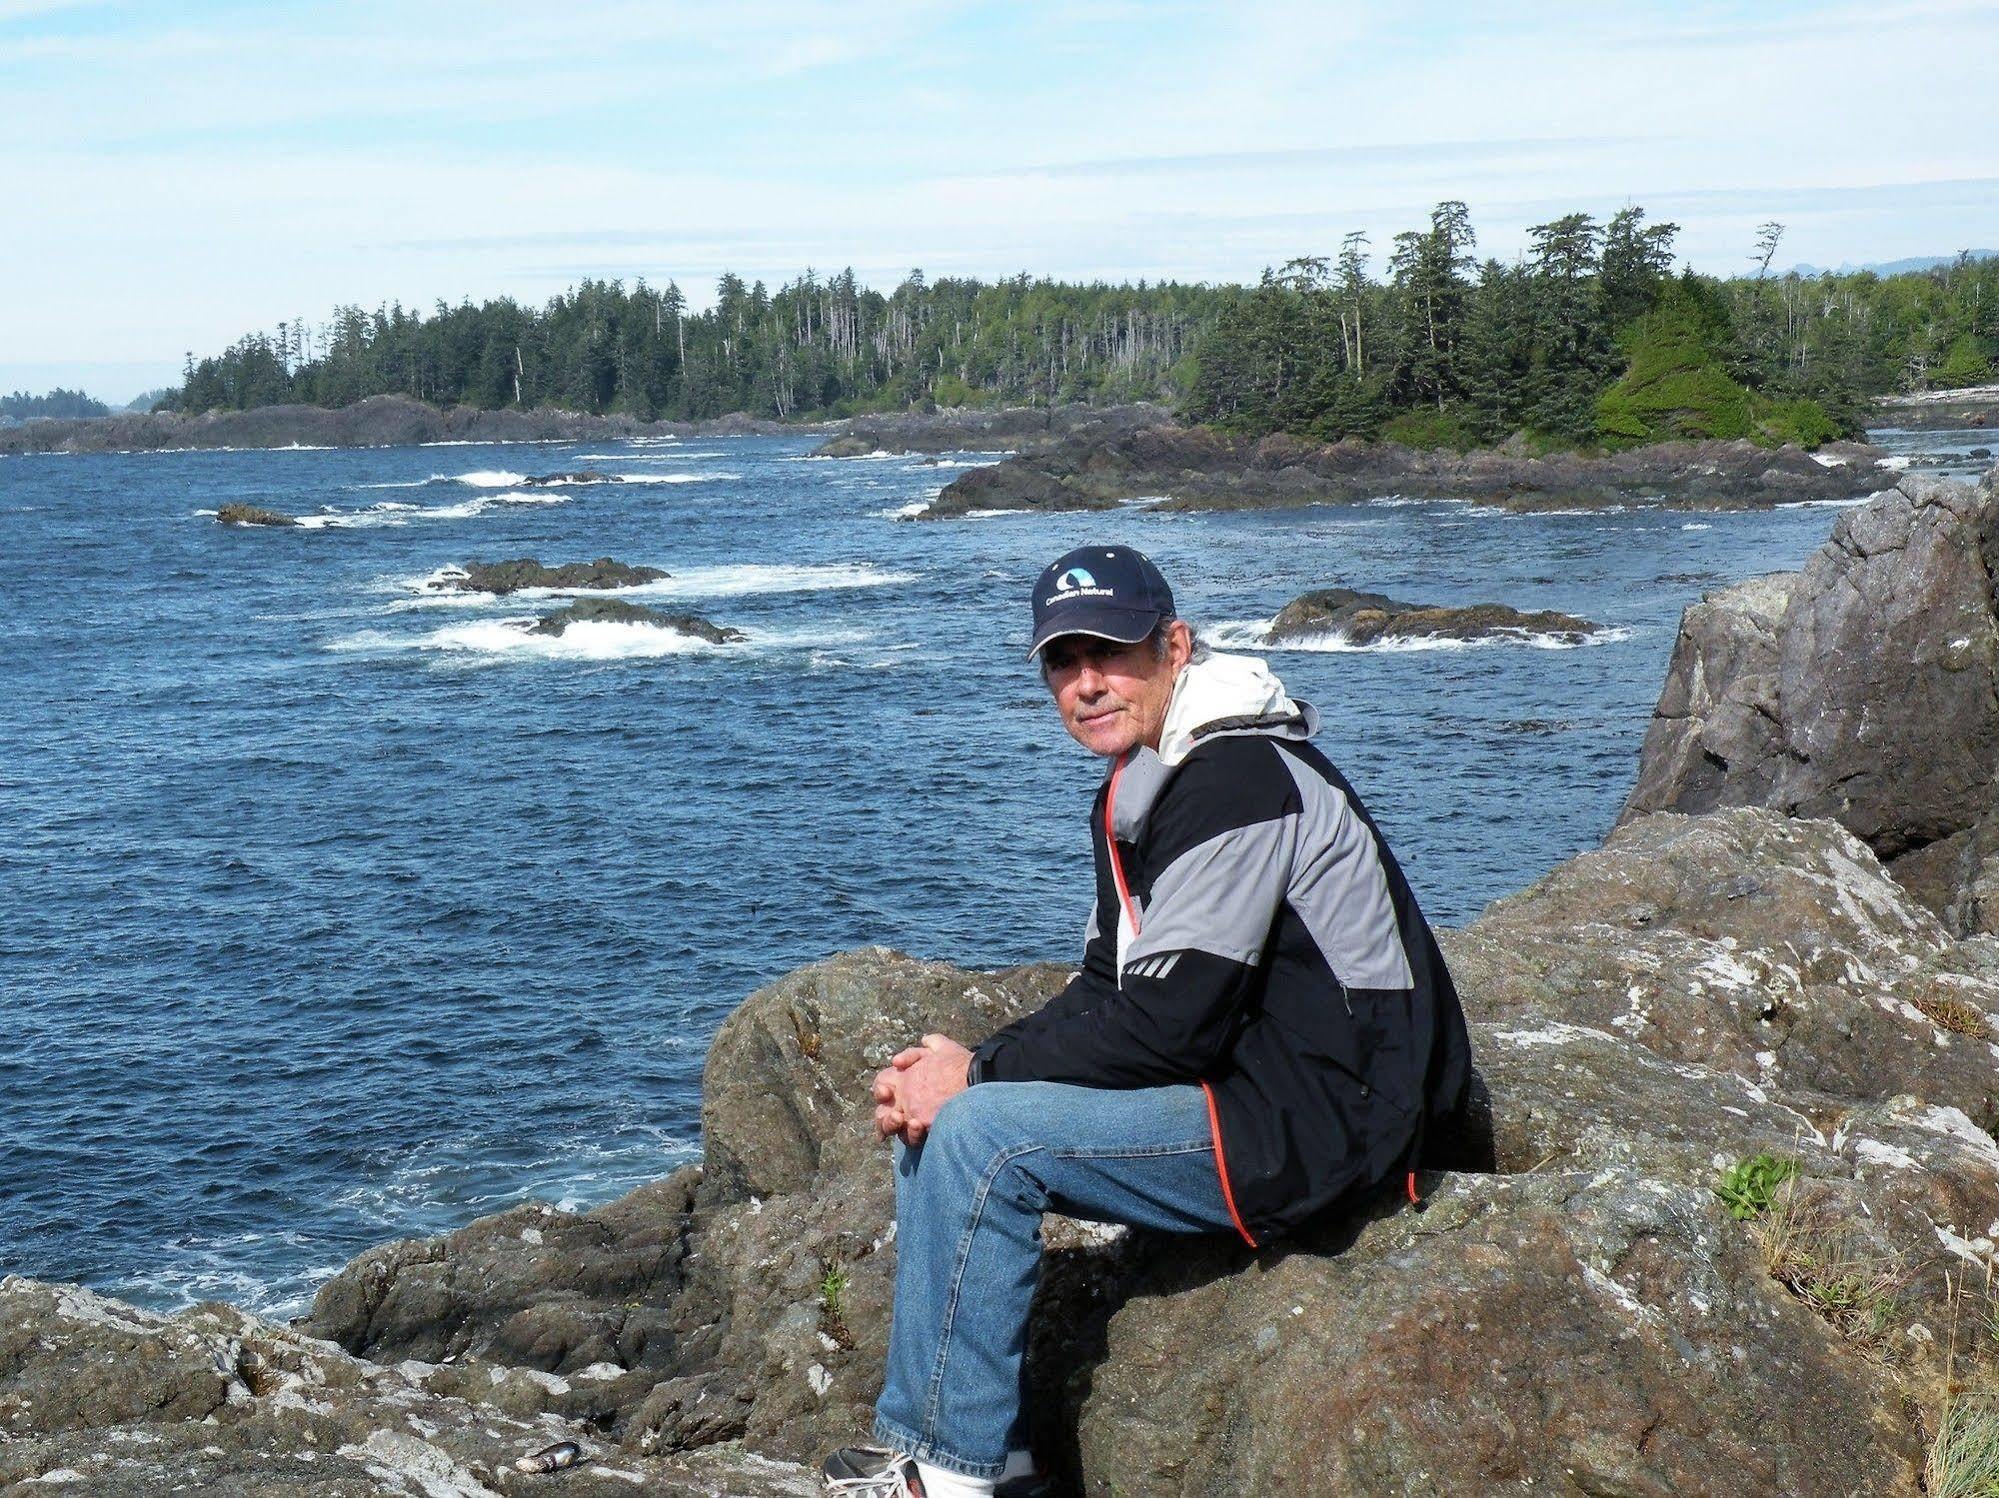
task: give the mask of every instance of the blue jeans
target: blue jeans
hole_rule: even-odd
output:
[[[1205,1094],[1195,1085],[1113,1091],[1032,1081],[980,1084],[948,1101],[923,1145],[896,1148],[898,1261],[886,1383],[876,1409],[875,1439],[891,1448],[968,1477],[997,1478],[1009,1449],[1026,1445],[1020,1384],[1028,1318],[1041,1258],[1040,1223],[1043,1211],[1170,1232],[1197,1233],[1234,1230],[1218,1175]]]

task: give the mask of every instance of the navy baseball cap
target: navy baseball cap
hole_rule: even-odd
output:
[[[1032,597],[1034,631],[1028,655],[1031,660],[1053,637],[1069,634],[1083,634],[1122,643],[1134,643],[1147,639],[1162,620],[1175,616],[1173,592],[1155,565],[1140,552],[1126,547],[1085,546],[1067,552],[1044,571],[1034,586]]]

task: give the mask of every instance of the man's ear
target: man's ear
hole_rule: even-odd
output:
[[[1168,627],[1168,658],[1176,675],[1191,661],[1193,650],[1193,637],[1191,628],[1185,620],[1175,618]]]

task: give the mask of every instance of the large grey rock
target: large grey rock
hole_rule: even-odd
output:
[[[572,625],[593,623],[636,624],[681,634],[712,644],[735,643],[747,638],[743,631],[729,626],[719,626],[702,616],[690,613],[661,611],[621,599],[585,597],[541,617],[528,627],[530,633],[562,636]]]
[[[1999,803],[1999,620],[1995,619],[1994,567],[1999,563],[1999,469],[1975,486],[1914,477],[1841,517],[1830,538],[1799,574],[1763,579],[1712,595],[1686,612],[1625,815],[1757,804],[1802,817],[1834,817],[1888,859],[1919,852],[1978,826]],[[1960,892],[1937,887],[1938,870],[1952,855],[1939,851],[1917,866],[1915,883],[1933,890],[1932,908],[1969,909]],[[1964,872],[1974,878],[1982,852]]]

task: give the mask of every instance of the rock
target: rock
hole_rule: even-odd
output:
[[[1487,603],[1453,607],[1395,601],[1379,594],[1337,588],[1309,591],[1285,606],[1276,617],[1266,637],[1270,643],[1334,634],[1352,645],[1366,645],[1384,638],[1437,638],[1472,640],[1508,635],[1552,637],[1571,644],[1583,642],[1599,628],[1588,621],[1554,611],[1521,612],[1503,604]]]
[[[1895,878],[1919,901],[1938,915],[1948,928],[1960,935],[1999,934],[1999,810],[1993,811],[1971,827],[1896,859],[1892,867]]]
[[[873,439],[852,433],[846,433],[830,439],[812,452],[810,456],[824,458],[848,458],[866,456],[879,450]]]
[[[1993,571],[1999,559],[1999,471],[1975,487],[1913,476],[1842,519],[1802,573],[1714,594],[1686,614],[1625,815],[1755,803],[1801,816],[1832,816],[1891,860],[1967,830],[1999,804],[1999,621],[1995,621]]]
[[[577,1443],[583,1460],[562,1474],[562,1492],[593,1498],[643,1491],[677,1495],[806,1495],[819,1491],[814,1474],[724,1445],[687,1457],[642,1457],[615,1449],[590,1425],[509,1409],[488,1395],[502,1383],[461,1380],[461,1392],[439,1392],[451,1371],[408,1360],[393,1368],[354,1358],[328,1343],[215,1304],[167,1318],[66,1286],[9,1277],[0,1281],[0,1491],[71,1491],[97,1498],[150,1498],[169,1492],[290,1498],[355,1498],[378,1493],[452,1495],[539,1493],[550,1489],[514,1467],[519,1457],[563,1440]]]
[[[1401,496],[1468,500],[1514,511],[1658,504],[1700,509],[1744,509],[1789,502],[1850,499],[1862,484],[1861,467],[1822,464],[1797,448],[1764,449],[1745,440],[1658,443],[1598,457],[1563,453],[1530,458],[1517,446],[1460,455],[1354,441],[1322,444],[1280,434],[1253,440],[1199,427],[1155,425],[1066,437],[998,464],[967,471],[944,489],[925,517],[942,519],[982,510],[1092,510],[1165,495],[1159,508],[1192,510],[1277,507]]]
[[[572,472],[556,473],[525,477],[519,481],[523,487],[542,487],[625,482],[621,477],[593,470],[581,470]]]
[[[588,623],[638,624],[669,630],[714,644],[740,642],[748,637],[740,630],[725,626],[718,626],[703,617],[689,613],[669,613],[614,598],[586,598],[543,616],[530,627],[531,633],[561,636],[571,624]]]
[[[1991,449],[1981,446],[1969,449],[1966,456],[1972,459],[1989,460],[1994,456]]]
[[[490,562],[470,562],[461,570],[447,572],[429,585],[440,590],[479,591],[502,596],[526,588],[567,589],[610,589],[630,587],[667,578],[671,574],[653,567],[623,563],[607,556],[587,563],[566,563],[549,566],[532,557]]]
[[[299,522],[294,516],[242,503],[226,503],[219,507],[214,516],[218,522],[224,524],[268,526],[296,526]]]

